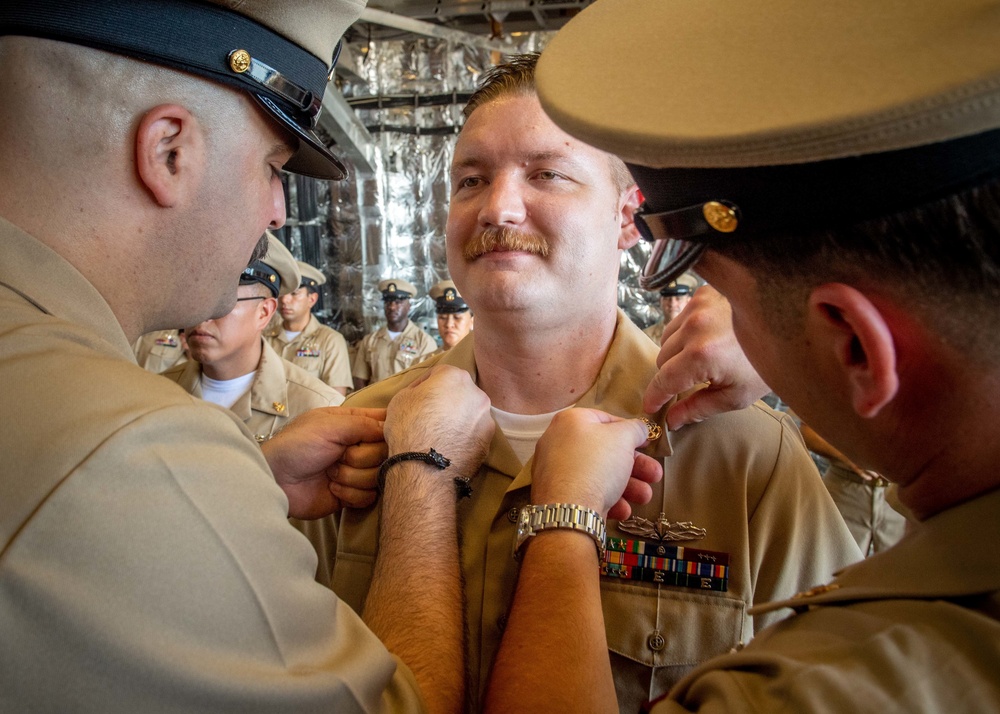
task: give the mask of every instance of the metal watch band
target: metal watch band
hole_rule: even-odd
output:
[[[529,538],[544,530],[551,529],[568,529],[581,531],[591,536],[595,541],[600,559],[604,561],[606,541],[606,525],[604,520],[595,510],[575,504],[555,503],[557,504],[529,505],[522,508],[518,522],[514,551],[516,556]]]

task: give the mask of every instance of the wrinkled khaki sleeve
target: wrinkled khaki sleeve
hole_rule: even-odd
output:
[[[422,711],[423,705],[411,672],[389,653],[348,607],[312,579],[314,556],[307,542],[286,523],[287,503],[256,447],[224,411],[193,403],[149,410],[97,443],[25,520],[0,562],[0,710],[66,710],[67,701],[80,711],[182,712],[381,712]]]
[[[820,607],[793,617],[764,631],[744,651],[713,659],[692,672],[652,709],[653,714],[744,712],[803,714],[811,712],[983,712],[1000,710],[1000,686],[996,674],[1000,656],[1000,624],[992,615],[943,600],[906,599],[894,596],[884,600]]]

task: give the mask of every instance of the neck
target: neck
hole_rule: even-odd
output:
[[[238,351],[229,357],[212,363],[202,363],[202,370],[205,375],[212,379],[223,381],[239,378],[256,371],[259,367],[262,351],[262,345],[260,337],[250,346]]]
[[[521,414],[543,414],[567,407],[577,402],[593,385],[603,365],[614,334],[617,318],[616,308],[612,304],[605,311],[589,313],[584,319],[547,324],[541,319],[549,315],[527,315],[524,310],[516,313],[477,313],[474,345],[479,386],[490,398],[493,406],[504,411]]]
[[[291,332],[302,332],[308,324],[311,316],[311,312],[307,312],[305,315],[292,321],[284,322],[284,330]]]
[[[957,375],[954,371],[942,368],[920,380],[921,389],[916,390],[901,402],[897,410],[900,415],[892,432],[884,432],[883,444],[892,444],[884,471],[890,479],[899,483],[899,499],[920,520],[992,491],[1000,487],[1000,442],[996,438],[996,425],[1000,419],[1000,408],[995,397],[1000,389],[1000,373],[993,375],[973,370]],[[926,389],[936,381],[940,388]]]
[[[400,332],[404,331],[407,326],[409,318],[408,317],[392,322],[387,322],[387,329],[392,332]]]

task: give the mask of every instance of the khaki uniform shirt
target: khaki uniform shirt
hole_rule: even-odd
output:
[[[827,579],[832,572],[860,559],[860,552],[826,491],[792,421],[760,404],[683,429],[656,442],[650,454],[665,459],[665,476],[648,505],[634,508],[634,513],[654,522],[662,511],[672,521],[689,521],[708,530],[705,539],[682,544],[731,554],[728,592],[718,592],[602,577],[602,599],[613,672],[622,711],[636,712],[644,702],[663,693],[695,665],[751,639],[755,630],[788,614],[789,610],[752,618],[747,611],[752,603],[784,598]],[[481,701],[503,631],[517,579],[518,565],[512,556],[517,514],[530,497],[531,464],[521,465],[502,433],[496,430],[486,463],[472,482],[473,496],[457,505],[462,543],[461,559],[466,592],[471,701]],[[598,408],[623,417],[642,415],[642,394],[656,370],[657,347],[620,311],[616,333],[597,380],[576,406]],[[355,609],[361,609],[370,581],[377,534],[377,507],[342,512],[333,587]],[[352,406],[384,406],[393,394],[435,364],[452,364],[476,375],[472,334],[440,357],[431,358],[407,372],[356,393],[346,403]],[[614,519],[607,524],[609,537],[638,538],[620,532]],[[660,634],[679,621],[684,624],[665,640]],[[448,444],[428,444],[447,456]]]
[[[334,388],[345,388],[349,390],[353,388],[350,360],[346,341],[340,333],[333,329],[320,323],[314,315],[310,315],[307,325],[299,335],[291,341],[286,341],[283,327],[280,322],[276,326],[265,330],[265,338],[279,355]]]
[[[363,337],[359,343],[353,366],[353,376],[371,383],[377,382],[408,368],[437,350],[438,346],[434,339],[420,328],[413,321],[408,321],[406,327],[396,340],[391,339],[385,326]]]
[[[291,419],[311,409],[320,407],[337,406],[343,403],[344,398],[330,387],[287,360],[281,358],[266,340],[262,339],[262,351],[256,374],[249,390],[234,403],[231,409],[254,435],[257,442],[262,443],[272,437]],[[202,371],[199,363],[192,360],[168,370],[161,375],[177,383],[191,395],[202,399],[201,377]]]
[[[653,709],[654,714],[689,712],[928,712],[1000,712],[1000,549],[1000,491],[995,491],[923,521],[893,547],[843,571],[828,588],[818,588],[810,595],[775,605],[800,607],[800,612],[762,633],[742,651],[716,659],[696,669]]]
[[[417,711],[423,707],[411,672],[388,652],[351,609],[313,581],[316,553],[287,523],[287,501],[246,429],[230,412],[196,400],[175,385],[138,367],[129,343],[105,300],[83,276],[53,251],[0,218],[0,392],[5,411],[17,414],[0,434],[0,711],[158,712]]]
[[[644,329],[643,332],[653,340],[658,347],[661,343],[662,337],[665,326],[664,320],[661,320],[656,323]]]
[[[262,337],[262,352],[256,375],[250,389],[230,408],[254,435],[257,442],[262,443],[278,432],[288,421],[309,410],[315,408],[340,405],[344,398],[335,390],[290,362],[281,358]],[[336,529],[331,519],[303,520],[291,518],[290,522],[309,539],[317,553],[318,561],[316,576],[318,582],[328,586],[331,576],[330,564],[336,552]],[[164,372],[164,376],[180,384],[189,394],[201,398],[201,365],[193,360]]]
[[[139,366],[153,373],[161,373],[167,369],[188,359],[184,351],[179,335],[179,330],[164,330],[148,333],[140,337],[132,347]]]

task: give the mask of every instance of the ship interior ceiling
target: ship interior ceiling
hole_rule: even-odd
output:
[[[319,128],[348,166],[350,174],[344,181],[326,181],[291,175],[286,177],[287,225],[277,233],[296,256],[327,273],[316,317],[340,331],[351,344],[383,321],[382,301],[375,285],[383,278],[396,277],[410,281],[420,290],[411,307],[411,318],[432,335],[437,335],[434,305],[426,293],[433,284],[449,277],[445,249],[445,230],[450,189],[449,169],[456,136],[462,125],[462,108],[484,71],[511,54],[542,50],[555,31],[590,2],[578,1],[466,2],[462,0],[385,0],[371,3],[345,37],[345,45],[337,64],[336,87],[328,88]],[[639,288],[638,275],[649,251],[642,244],[621,255],[619,305],[642,327],[659,319],[658,297]]]

